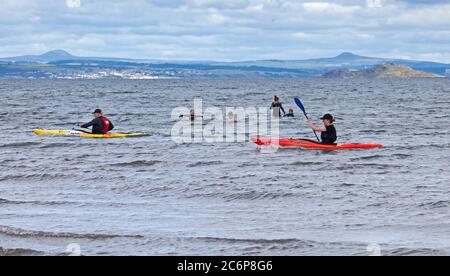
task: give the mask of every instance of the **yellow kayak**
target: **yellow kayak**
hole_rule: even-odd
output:
[[[100,134],[92,134],[76,130],[47,130],[37,129],[32,131],[39,136],[51,136],[70,137],[93,138],[100,139],[123,138],[142,137],[146,136],[150,136],[149,134],[139,133],[122,133]]]

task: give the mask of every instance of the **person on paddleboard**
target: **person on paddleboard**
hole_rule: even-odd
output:
[[[111,121],[107,118],[103,116],[102,110],[98,109],[96,109],[93,113],[94,119],[90,122],[80,126],[82,127],[80,128],[88,128],[92,126],[92,134],[106,134],[110,131],[114,129],[114,127]]]
[[[273,116],[276,117],[281,117],[281,112],[283,112],[283,115],[286,115],[286,113],[281,102],[279,97],[278,96],[274,96],[274,100],[272,104],[271,105],[270,109],[273,110]]]
[[[335,120],[333,116],[330,114],[326,114],[320,119],[324,122],[324,127],[319,127],[314,124],[311,118],[308,118],[308,125],[315,131],[321,132],[321,136],[322,144],[327,145],[334,145],[337,140],[337,133],[336,129],[334,125]]]

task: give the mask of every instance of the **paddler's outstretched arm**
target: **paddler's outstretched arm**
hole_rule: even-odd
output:
[[[315,131],[321,132],[325,132],[327,131],[325,127],[319,127],[314,124],[311,118],[308,118],[308,125]]]
[[[92,120],[91,122],[84,124],[79,127],[83,128],[88,128],[94,125],[95,123],[95,121],[96,119]]]

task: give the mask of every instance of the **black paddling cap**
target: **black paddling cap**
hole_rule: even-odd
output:
[[[330,120],[332,122],[336,121],[335,120],[333,116],[334,115],[329,114],[325,114],[322,118],[319,119],[324,120]]]

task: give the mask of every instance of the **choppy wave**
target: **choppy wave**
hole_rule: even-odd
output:
[[[1,177],[0,178],[0,182],[3,181],[18,181],[33,180],[37,181],[50,180],[67,178],[67,175],[59,173],[53,174],[48,173],[44,173],[42,174],[36,174],[22,175],[18,174],[14,175],[9,175]]]
[[[392,157],[400,159],[405,159],[410,158],[414,155],[408,154],[402,154],[399,153],[395,154],[391,154],[390,157]]]
[[[201,162],[191,163],[193,164],[189,164],[186,166],[192,168],[206,166],[220,165],[224,163],[225,162],[219,161],[199,161]]]
[[[424,208],[434,209],[443,208],[449,208],[450,206],[450,200],[445,200],[447,201],[443,201],[429,202],[420,204],[419,207]]]
[[[43,149],[60,148],[74,147],[78,145],[75,144],[65,143],[49,143],[51,144],[46,144],[41,146],[40,148]]]
[[[306,247],[312,246],[316,243],[312,241],[301,240],[297,239],[248,239],[228,238],[206,237],[200,237],[196,238],[193,238],[202,241],[210,242],[239,243],[239,244],[244,243],[248,243],[264,245],[269,245],[298,244],[296,245],[301,244],[305,246]]]
[[[239,90],[239,87],[219,87],[216,89],[221,90]]]
[[[380,159],[384,159],[388,158],[393,159],[407,159],[412,157],[414,155],[408,154],[389,154],[383,155],[379,154],[375,154],[375,155],[366,156],[351,158],[350,160],[355,162],[359,161],[363,161]]]
[[[429,145],[430,147],[440,149],[450,149],[450,143],[443,143],[441,144],[435,144]]]
[[[387,132],[387,130],[361,130],[358,132],[365,134],[382,134]]]
[[[366,250],[368,244],[357,242],[332,242],[318,241],[303,239],[292,238],[282,239],[261,239],[257,238],[253,239],[241,238],[231,238],[209,237],[200,237],[196,238],[191,238],[197,241],[209,243],[216,243],[222,246],[242,248],[239,251],[245,254],[257,255],[264,254],[264,255],[271,254],[280,254],[280,252],[285,253],[282,255],[295,255],[306,254],[317,255],[313,252],[319,251],[323,251],[325,255],[333,255],[334,252],[342,252],[343,249],[346,252],[356,252],[361,255],[366,255],[368,254]]]
[[[398,146],[394,147],[399,150],[409,150],[409,151],[421,149],[425,148],[446,149],[450,149],[450,143],[443,143],[441,144],[433,144],[415,145]]]
[[[371,160],[383,158],[386,156],[383,155],[373,155],[369,156],[365,156],[353,158],[351,158],[351,161],[369,160]]]
[[[136,90],[134,91],[113,91],[107,93],[114,94],[140,94],[143,92],[141,91]]]
[[[14,143],[4,144],[0,145],[0,148],[26,148],[36,146],[42,144],[39,142],[17,142],[19,143]]]
[[[307,161],[298,161],[294,162],[288,165],[295,166],[303,166],[318,165],[322,165],[325,163],[321,162]]]
[[[260,92],[250,92],[244,95],[242,95],[242,97],[246,97],[257,96],[266,96],[266,93]]]
[[[233,192],[221,193],[214,190],[209,190],[205,187],[193,189],[187,188],[181,189],[183,197],[191,199],[192,198],[219,198],[228,202],[237,201],[246,201],[267,200],[271,200],[278,199],[296,197],[295,193],[287,192],[263,192],[257,191],[237,192]],[[207,187],[222,187],[225,185],[218,184],[216,185],[208,185]]]
[[[35,201],[37,200],[25,201],[9,200],[1,198],[0,199],[0,204],[5,204],[18,205],[29,204],[45,206],[49,206],[66,205],[78,205],[83,204],[78,202],[60,201]]]
[[[137,160],[135,161],[126,162],[120,163],[112,164],[112,166],[117,167],[134,167],[132,168],[141,167],[148,167],[153,166],[157,164],[163,163],[162,161],[154,160]]]
[[[11,203],[11,201],[1,198],[0,199],[0,204],[7,204]]]
[[[342,165],[337,167],[338,170],[346,170],[361,169],[365,168],[370,169],[376,169],[383,170],[397,168],[401,168],[404,166],[391,164],[373,163],[359,163],[357,164],[348,164]]]
[[[345,187],[350,187],[357,186],[357,184],[351,183],[342,183],[338,184],[338,186]]]
[[[266,192],[250,191],[248,192],[235,193],[228,195],[224,195],[223,198],[228,201],[243,200],[252,200],[277,199],[284,198],[293,197],[296,195],[293,193],[276,193]]]
[[[46,255],[44,252],[32,250],[33,249],[26,249],[16,248],[12,249],[0,247],[0,256],[4,257],[7,256],[42,256]]]
[[[429,248],[413,248],[415,249],[407,248],[395,248],[397,249],[392,249],[385,251],[381,251],[382,255],[389,256],[448,256],[448,252],[443,252],[445,251]]]
[[[5,226],[0,226],[0,235],[4,235],[9,236],[27,238],[67,238],[80,239],[95,240],[99,240],[119,238],[143,238],[143,236],[137,235],[123,235],[101,234],[95,234],[89,233],[81,234],[77,233],[61,232],[50,232],[40,231],[26,230],[18,228],[11,227]]]

